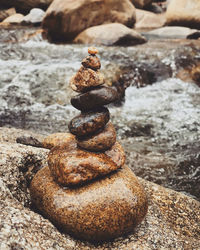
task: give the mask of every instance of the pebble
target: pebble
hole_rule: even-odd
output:
[[[62,187],[57,183],[54,180],[48,167],[45,167],[38,172],[31,183],[30,189],[32,202],[39,210],[42,214],[60,228],[62,228],[62,232],[69,234],[78,239],[96,242],[101,241],[108,240],[125,235],[133,231],[137,224],[140,224],[147,212],[148,202],[143,188],[134,174],[126,165],[123,168],[116,171],[107,178],[102,178],[97,181],[91,182],[77,188]]]
[[[116,140],[116,132],[114,127],[112,123],[110,122],[108,123],[107,123],[103,131],[99,132],[99,133],[83,139],[78,139],[77,137],[77,144],[82,148],[90,151],[94,151],[96,152],[101,151],[105,151],[112,147],[115,144]]]
[[[70,79],[70,86],[74,91],[79,92],[84,92],[90,89],[91,88],[104,84],[105,81],[104,78],[103,74],[99,72],[89,68],[84,68],[86,67],[82,66],[81,67],[77,73]]]
[[[69,127],[69,131],[73,134],[80,137],[83,136],[87,136],[95,133],[101,129],[103,129],[110,118],[109,110],[108,109],[104,107],[102,107],[90,112],[82,113],[72,119],[68,126]]]
[[[94,55],[98,53],[98,49],[94,47],[89,47],[88,49],[88,53],[92,55]]]
[[[106,105],[113,102],[117,100],[118,96],[118,95],[117,91],[112,88],[102,86],[84,93],[77,95],[71,98],[71,104],[77,109],[84,111],[92,110],[99,107],[100,106]]]
[[[100,59],[96,56],[90,56],[92,55],[88,56],[82,60],[82,65],[86,68],[90,68],[94,70],[97,70],[101,68],[101,66]]]
[[[85,151],[78,148],[73,148],[69,145],[63,145],[63,147],[54,147],[50,152],[48,158],[48,165],[53,176],[55,181],[60,184],[64,186],[79,185],[83,183],[87,182],[101,176],[104,176],[118,169],[118,165],[114,163],[110,157],[103,153],[99,154],[94,153]]]

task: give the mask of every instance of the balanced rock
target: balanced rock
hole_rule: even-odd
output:
[[[100,131],[99,133],[86,138],[81,139],[77,138],[77,144],[82,148],[91,151],[96,151],[96,152],[100,151],[104,151],[110,148],[115,144],[116,140],[116,132],[114,127],[112,123],[110,122],[108,123],[107,123],[103,131]]]
[[[136,177],[128,167],[124,167],[107,178],[103,178],[78,188],[63,188],[55,182],[51,174],[49,167],[43,167],[36,175],[31,184],[30,189],[32,196],[32,202],[36,205],[43,215],[64,231],[80,239],[92,241],[98,241],[109,240],[127,233],[133,231],[133,228],[142,221],[147,212],[147,199],[142,186],[139,183]]]
[[[103,153],[99,154],[94,153],[85,151],[75,147],[75,145],[72,140],[72,144],[55,147],[50,151],[48,159],[48,165],[53,176],[55,181],[60,184],[64,186],[68,186],[80,184],[87,182],[96,178],[102,176],[106,175],[115,170],[119,168],[119,167],[110,157]]]
[[[77,92],[82,92],[86,91],[92,87],[95,87],[103,84],[104,82],[104,76],[100,72],[93,70],[89,68],[86,68],[82,66],[76,74],[72,77],[70,81],[70,85],[73,90]]]
[[[69,124],[69,126],[68,126],[71,133],[78,136],[86,136],[92,134],[93,134],[101,129],[103,129],[110,118],[109,110],[108,109],[104,107],[101,107],[97,109],[89,112],[83,113],[73,118]]]
[[[85,93],[80,94],[71,98],[71,104],[76,108],[83,111],[92,110],[104,105],[106,105],[113,102],[117,100],[118,96],[118,93],[114,89],[109,87],[101,86],[101,87],[91,90]]]
[[[84,67],[94,69],[92,70],[97,70],[101,68],[101,64],[99,59],[98,57],[94,55],[89,55],[91,56],[88,56],[82,60],[82,64]]]

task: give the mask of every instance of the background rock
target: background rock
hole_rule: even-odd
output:
[[[190,38],[190,39],[194,37],[195,39],[199,39],[197,38],[200,37],[200,30],[187,28],[188,27],[171,26],[168,26],[164,27],[152,30],[143,34],[145,37],[153,39],[185,39]]]
[[[4,21],[0,24],[21,24],[22,20],[23,22],[24,15],[17,13],[15,14],[10,16],[3,20]]]
[[[136,21],[135,28],[138,29],[149,29],[156,28],[164,26],[164,25],[166,21],[165,14],[155,14],[151,12],[143,10],[137,9],[136,10]]]
[[[113,23],[109,24],[105,24],[88,28],[82,32],[75,38],[74,42],[77,43],[104,45],[108,45],[107,46],[111,45],[132,46],[132,45],[141,44],[146,42],[146,39],[137,32],[129,28],[122,24],[118,23]]]
[[[6,18],[10,16],[15,14],[16,13],[15,8],[11,8],[9,9],[0,9],[0,22],[4,20]]]
[[[153,0],[130,0],[136,8],[143,8],[145,6],[149,5],[152,1]]]
[[[104,1],[102,0],[98,1],[94,0],[90,1],[86,0],[82,1],[77,0],[73,1],[69,1],[55,0],[50,6],[47,11],[46,15],[43,22],[43,28],[46,30],[48,38],[53,41],[68,41],[72,40],[81,32],[89,27],[98,25],[106,23],[118,22],[128,26],[128,27],[132,27],[135,22],[135,9],[129,0],[112,0]]]
[[[44,17],[45,13],[42,9],[36,8],[35,8],[31,10],[29,14],[25,16],[22,22],[22,24],[29,24],[36,25],[40,25]]]
[[[0,0],[0,4],[1,6],[10,7],[15,7],[17,11],[18,12],[26,14],[33,8],[39,8],[46,9],[50,4],[53,0],[14,0],[16,1],[10,0]]]
[[[198,0],[192,0],[194,1],[186,0],[171,0],[167,8],[166,16],[167,20],[167,24],[170,25],[183,26],[200,29],[200,1]]]
[[[177,192],[162,187],[150,182],[140,179],[140,181],[144,186],[148,195],[149,203],[149,207],[147,216],[140,226],[137,227],[133,234],[114,240],[113,242],[96,245],[90,244],[86,242],[81,242],[61,233],[47,220],[29,208],[30,200],[27,190],[27,170],[28,156],[35,159],[32,164],[37,165],[35,160],[41,159],[45,162],[47,150],[16,144],[11,142],[24,130],[1,128],[1,133],[6,134],[6,141],[0,141],[1,152],[0,163],[2,171],[0,175],[0,196],[1,200],[0,229],[0,248],[5,249],[16,248],[31,249],[35,247],[39,249],[103,249],[151,249],[161,248],[166,249],[174,248],[187,249],[197,249],[200,247],[199,240],[199,232],[200,204],[195,200]],[[25,198],[19,199],[19,193]],[[24,187],[22,191],[22,183],[24,183]]]

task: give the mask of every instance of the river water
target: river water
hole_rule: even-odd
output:
[[[195,198],[200,199],[200,96],[200,88],[190,80],[184,81],[176,77],[177,73],[188,68],[200,61],[200,42],[179,40],[169,41],[157,41],[150,41],[146,44],[133,47],[98,47],[102,65],[102,72],[106,75],[107,84],[116,86],[121,94],[120,100],[116,103],[109,106],[112,121],[116,128],[119,140],[125,149],[127,157],[127,163],[138,176],[175,190],[183,192]],[[44,134],[68,130],[67,125],[72,117],[79,113],[70,104],[70,97],[74,94],[68,85],[70,77],[79,69],[81,60],[87,55],[87,47],[83,45],[55,45],[43,40],[40,34],[30,37],[30,31],[23,30],[2,30],[0,37],[0,126],[14,127],[32,130]]]

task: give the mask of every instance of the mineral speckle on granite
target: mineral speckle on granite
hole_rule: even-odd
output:
[[[27,155],[31,154],[36,159],[41,159],[46,160],[46,155],[49,150],[22,145],[15,143],[17,137],[21,134],[28,134],[27,131],[5,128],[0,128],[0,145],[2,150],[0,152],[0,165],[2,171],[0,175],[0,211],[0,249],[38,249],[63,249],[97,250],[110,249],[121,249],[125,250],[130,249],[200,249],[200,231],[199,227],[200,221],[200,203],[188,196],[160,186],[142,179],[139,179],[146,191],[149,202],[149,206],[147,215],[143,222],[128,236],[121,237],[116,239],[112,242],[96,245],[86,242],[81,242],[72,238],[66,234],[62,234],[52,225],[50,221],[45,219],[40,215],[23,206],[30,203],[30,198],[27,194],[26,180],[25,176],[27,173],[26,163]],[[23,194],[24,198],[20,200],[18,194]],[[22,167],[24,169],[19,178],[19,172]],[[41,135],[35,135],[37,139]],[[28,135],[33,135],[31,131]],[[26,183],[24,187],[22,183]],[[10,156],[8,158],[8,151]]]

